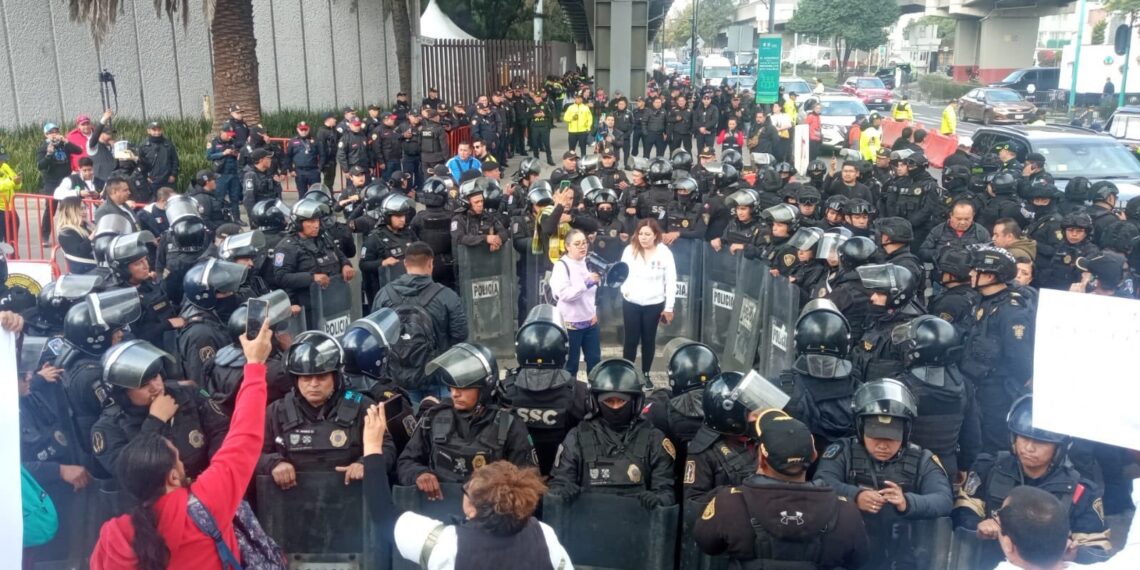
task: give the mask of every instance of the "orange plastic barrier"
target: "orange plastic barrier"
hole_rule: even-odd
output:
[[[899,137],[902,131],[905,127],[910,126],[921,129],[920,125],[913,124],[909,121],[896,121],[892,119],[888,119],[884,118],[881,122],[882,132],[881,142],[882,146],[890,148]]]
[[[929,132],[922,146],[926,155],[932,167],[939,168],[943,168],[944,160],[955,152],[958,146],[958,139],[956,135],[945,135],[935,132]]]
[[[48,196],[27,194],[14,194],[5,208],[5,241],[13,247],[12,259],[29,260],[42,260],[46,261],[50,259],[50,241],[42,240],[40,230],[44,212],[48,212],[50,225],[55,213],[55,201]],[[54,228],[50,239],[54,239]]]

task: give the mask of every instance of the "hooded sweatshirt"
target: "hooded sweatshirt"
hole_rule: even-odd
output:
[[[1018,239],[1013,242],[1005,249],[1016,257],[1026,256],[1035,261],[1037,256],[1037,242],[1032,239],[1023,237]]]
[[[240,562],[240,554],[234,532],[233,519],[254,471],[263,444],[266,403],[266,366],[250,363],[244,366],[245,378],[238,393],[229,433],[207,469],[190,486],[167,493],[156,501],[154,508],[158,514],[158,528],[170,551],[168,570],[208,570],[221,568],[221,562],[212,539],[199,530],[188,514],[188,499],[191,491],[206,507],[215,520],[224,541]],[[122,515],[104,523],[90,560],[91,570],[127,570],[136,568],[136,558],[131,543],[135,534],[130,515]]]

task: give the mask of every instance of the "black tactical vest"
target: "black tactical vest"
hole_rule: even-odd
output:
[[[555,436],[560,442],[566,431],[567,416],[574,394],[573,379],[562,369],[519,368],[509,373],[503,383],[504,399],[511,403],[510,408],[511,413],[524,422],[537,441],[540,435]]]
[[[900,486],[904,492],[917,492],[918,479],[923,449],[913,444],[908,443],[901,457],[884,464],[874,459],[858,441],[852,440],[847,447],[848,483],[873,489],[882,489],[884,481],[891,481]]]
[[[361,393],[346,390],[329,415],[322,420],[312,421],[302,414],[297,393],[290,393],[282,402],[276,419],[280,427],[280,439],[276,444],[283,448],[283,453],[298,470],[346,465],[358,459],[360,454],[359,444],[360,432],[357,422],[362,401]]]
[[[428,209],[421,214],[423,222],[423,231],[419,237],[430,246],[437,257],[451,254],[451,215],[445,211]]]
[[[902,381],[908,386],[918,402],[919,415],[911,423],[911,441],[939,456],[950,456],[955,454],[958,446],[959,433],[964,417],[967,396],[962,377],[942,367],[924,367],[901,377]]]
[[[622,489],[647,488],[647,479],[650,462],[650,451],[652,427],[648,422],[637,421],[625,431],[605,434],[601,419],[580,423],[578,434],[578,442],[582,453],[581,486],[609,488],[616,490]],[[613,433],[621,438],[617,444],[607,443]]]
[[[478,433],[466,440],[460,438],[454,426],[458,419],[453,407],[437,407],[430,421],[432,438],[432,447],[430,461],[431,469],[442,482],[465,482],[476,469],[503,458],[505,445],[513,418],[508,412],[497,408],[492,412],[496,415],[491,422],[479,429]]]
[[[985,499],[987,518],[1001,507],[1005,499],[1014,487],[1027,484],[1017,460],[1010,452],[1002,451],[996,457],[988,475],[985,487],[987,491]],[[1053,494],[1061,503],[1067,514],[1074,501],[1074,497],[1079,480],[1079,474],[1071,468],[1059,467],[1052,470],[1034,486]]]

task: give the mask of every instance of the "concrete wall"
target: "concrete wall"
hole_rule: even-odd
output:
[[[0,129],[53,121],[69,126],[80,113],[98,116],[102,108],[97,72],[104,68],[115,74],[120,115],[138,118],[202,116],[203,98],[212,94],[209,33],[198,3],[192,3],[188,27],[155,15],[152,0],[121,0],[122,9],[112,34],[97,50],[86,25],[70,22],[66,3],[61,0],[0,0]],[[287,109],[321,111],[346,104],[390,103],[399,89],[391,21],[383,22],[380,0],[361,0],[354,12],[348,0],[254,0],[254,17],[263,112]]]
[[[1015,69],[1033,66],[1036,45],[1039,18],[1011,17],[993,17],[980,21],[980,39],[978,53],[979,79],[982,83],[999,81]]]

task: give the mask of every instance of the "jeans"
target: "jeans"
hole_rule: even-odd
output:
[[[664,132],[644,132],[645,152],[644,156],[648,159],[650,152],[650,148],[654,149],[655,157],[667,156],[666,150],[667,146]]]
[[[642,358],[641,368],[643,372],[649,373],[654,356],[657,332],[660,317],[664,309],[664,302],[652,305],[641,305],[623,300],[622,308],[624,329],[623,358],[631,362],[635,361],[638,346],[640,343]]]
[[[569,352],[565,369],[574,377],[577,375],[581,353],[584,352],[588,372],[600,362],[601,358],[599,325],[595,324],[589,328],[569,330]]]
[[[386,160],[384,168],[382,172],[382,179],[385,183],[389,181],[391,177],[393,172],[397,170],[401,170],[401,160]]]
[[[294,181],[299,197],[303,197],[311,185],[322,183],[321,172],[315,168],[310,169],[297,169]]]

